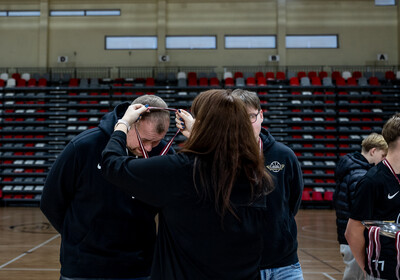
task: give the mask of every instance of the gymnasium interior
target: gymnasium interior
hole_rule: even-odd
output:
[[[336,238],[335,214],[332,202],[335,186],[335,166],[341,156],[361,149],[361,141],[372,132],[380,133],[383,125],[391,116],[400,111],[400,73],[399,62],[400,6],[395,0],[201,0],[79,0],[0,0],[0,166],[0,279],[59,279],[58,253],[60,238],[38,209],[46,175],[58,155],[73,137],[86,130],[97,126],[102,116],[123,101],[130,101],[144,94],[152,94],[162,97],[170,107],[189,110],[193,99],[202,91],[215,88],[241,88],[257,92],[260,99],[264,118],[263,125],[276,139],[293,149],[301,165],[304,181],[301,209],[298,215],[299,241],[299,255],[305,279],[341,279],[344,269]],[[166,140],[172,139],[176,131],[173,114]],[[178,134],[172,145],[178,151],[186,137]]]

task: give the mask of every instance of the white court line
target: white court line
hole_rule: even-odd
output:
[[[5,268],[1,270],[6,271],[58,271],[61,269],[56,269],[40,268]]]
[[[331,280],[336,280],[336,279],[330,276],[326,273],[323,273],[324,276]]]
[[[316,225],[311,225],[313,226],[304,226],[300,229],[303,231],[306,232],[310,232],[314,233],[319,231],[316,228],[315,230]],[[323,232],[325,235],[329,235],[336,236],[336,232],[327,233]],[[332,226],[332,229],[336,229],[337,228]],[[321,232],[320,230],[319,232]]]
[[[60,236],[60,234],[58,234],[56,235],[44,242],[35,247],[24,253],[20,255],[6,263],[0,266],[0,270],[4,268],[6,266],[10,264],[23,257],[29,253],[31,253],[37,249],[43,246],[52,241]]]
[[[312,236],[308,236],[302,235],[300,232],[298,235],[298,239],[299,237],[303,238],[315,240],[331,243],[335,243],[339,242],[337,240],[333,240],[318,238]]]

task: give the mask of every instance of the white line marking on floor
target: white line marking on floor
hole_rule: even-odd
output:
[[[6,271],[58,271],[61,269],[57,269],[41,268],[4,268],[1,270]]]
[[[326,273],[323,273],[324,276],[331,280],[336,280],[336,279],[330,276]]]
[[[56,235],[44,242],[40,244],[26,252],[20,255],[6,263],[0,266],[0,270],[4,268],[6,266],[12,263],[30,253],[31,253],[41,247],[52,241],[60,236],[60,234],[58,234]]]
[[[331,243],[337,243],[337,240],[331,240],[318,238],[311,236],[307,236],[300,234],[298,234],[298,237],[306,238],[309,239],[321,241]]]

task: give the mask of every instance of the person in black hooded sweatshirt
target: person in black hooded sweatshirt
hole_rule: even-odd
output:
[[[290,148],[275,140],[268,130],[261,127],[264,120],[259,97],[255,92],[239,89],[235,89],[231,95],[238,97],[245,103],[248,116],[252,124],[252,133],[258,144],[264,163],[264,167],[272,174],[274,182],[275,188],[266,198],[267,206],[265,213],[265,219],[262,224],[261,229],[261,233],[263,237],[264,243],[260,265],[261,280],[298,280],[303,279],[302,269],[298,259],[297,250],[297,228],[295,217],[300,206],[301,198],[304,185],[301,168],[295,154]],[[190,137],[191,124],[193,121],[188,113],[183,111],[180,115],[184,120],[185,128],[181,125],[179,117],[176,119],[178,127],[184,130],[182,132],[186,137]]]
[[[104,115],[98,127],[84,131],[70,141],[53,165],[46,179],[41,201],[40,208],[53,226],[61,235],[60,261],[61,265],[61,280],[74,279],[146,279],[150,274],[150,270],[153,258],[156,234],[155,216],[157,209],[128,195],[103,178],[101,174],[101,153],[106,145],[118,121],[124,114],[130,103],[125,102],[116,106],[113,111]],[[155,111],[144,116],[137,127],[143,143],[144,149],[152,156],[159,155],[166,143],[163,139],[168,129],[170,121],[170,114],[165,111]],[[139,146],[136,130],[132,129],[128,134],[128,140],[123,153],[135,160],[143,155],[142,151]],[[134,100],[133,103],[145,103],[155,107],[167,108],[167,104],[159,97],[152,95],[143,95]],[[172,149],[168,153],[174,153]]]
[[[238,96],[245,102],[249,116],[251,120],[255,136],[260,145],[264,158],[264,165],[273,175],[275,184],[275,188],[273,192],[267,196],[267,204],[268,208],[266,222],[263,226],[263,234],[265,245],[263,251],[263,256],[260,266],[262,280],[299,280],[303,279],[302,269],[297,254],[297,228],[295,217],[299,209],[304,186],[301,168],[296,156],[292,150],[284,144],[279,142],[270,134],[268,130],[261,127],[264,121],[263,112],[258,95],[254,92],[240,89],[233,90],[233,95]]]
[[[348,221],[351,211],[351,206],[354,202],[357,183],[367,172],[370,168],[378,163],[383,159],[387,152],[388,146],[382,135],[376,133],[372,133],[363,140],[361,146],[362,146],[361,153],[357,151],[346,155],[340,158],[335,171],[336,187],[333,199],[336,212],[336,219],[338,239],[340,245],[340,249],[345,265],[343,280],[364,279],[364,273],[357,263],[352,253],[345,237],[345,233]]]

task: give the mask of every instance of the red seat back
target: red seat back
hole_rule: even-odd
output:
[[[234,79],[232,78],[226,78],[225,81],[225,86],[234,86]]]
[[[266,79],[267,80],[275,80],[275,76],[274,72],[266,72],[266,77],[265,75]]]
[[[290,82],[289,82],[291,86],[299,86],[299,81],[298,77],[292,77],[291,79],[290,77]]]
[[[218,78],[214,77],[212,78],[210,78],[210,86],[219,86],[220,84],[220,82]]]

